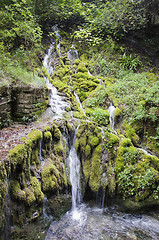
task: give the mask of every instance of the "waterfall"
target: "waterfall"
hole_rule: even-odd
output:
[[[81,109],[84,114],[85,115],[86,115],[81,102],[79,97],[75,91],[74,90],[74,95],[76,99],[79,104]]]
[[[69,165],[70,171],[70,180],[72,187],[72,205],[73,217],[76,218],[77,216],[77,208],[78,204],[80,204],[82,200],[81,188],[80,183],[80,161],[78,157],[75,148],[74,144],[75,146],[76,135],[78,128],[75,131],[74,137],[73,140],[73,144],[72,144],[68,158]]]
[[[115,107],[114,107],[112,102],[111,102],[109,107],[108,110],[109,114],[110,112],[109,122],[110,120],[110,125],[111,129],[115,131],[114,127],[115,121],[114,122],[115,116],[114,118],[115,111]]]
[[[68,52],[67,53],[68,58],[71,62],[72,65],[75,59],[79,59],[78,51],[76,49],[73,43],[72,45]]]
[[[148,151],[142,148],[138,148],[139,150],[143,152],[147,155],[150,156],[154,156],[152,155],[151,154],[147,152]]]
[[[62,115],[64,112],[66,107],[70,107],[70,105],[65,101],[64,97],[60,96],[57,90],[50,82],[48,78],[48,77],[45,78],[46,82],[46,85],[49,90],[50,90],[50,94],[49,97],[51,109],[54,114],[54,118],[58,117],[62,117]],[[50,47],[47,54],[46,54],[44,59],[43,64],[47,71],[50,76],[53,74],[54,70],[52,66],[52,61],[53,57],[56,52],[54,49],[55,42],[53,42],[50,46]],[[57,47],[59,47],[58,48],[60,52],[60,44],[61,38],[59,38],[59,43]],[[59,35],[58,33],[58,35],[56,34],[58,37]]]
[[[47,221],[51,221],[53,218],[51,214],[49,213],[49,209],[48,200],[46,196],[45,196],[43,200],[43,212],[44,220]]]
[[[42,152],[42,138],[40,141],[39,152],[39,156],[40,162],[43,161]]]

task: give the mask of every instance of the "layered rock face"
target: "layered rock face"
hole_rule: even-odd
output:
[[[11,120],[11,88],[7,86],[4,86],[0,88],[0,128],[4,126],[8,126]]]
[[[0,89],[0,128],[9,126],[12,120],[18,121],[21,122],[29,122],[35,120],[36,120],[40,113],[44,112],[43,111],[46,107],[48,103],[48,89],[46,88],[41,88],[33,87],[29,85],[25,85],[23,86],[2,86]]]
[[[41,113],[46,108],[48,97],[48,90],[45,88],[37,88],[27,85],[25,86],[14,86],[12,89],[12,105],[11,103],[12,109],[12,115],[14,119],[21,121],[27,121],[36,119],[40,112]]]

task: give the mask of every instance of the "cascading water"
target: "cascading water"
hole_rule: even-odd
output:
[[[50,82],[48,78],[48,77],[45,78],[46,82],[46,85],[49,90],[50,90],[50,94],[49,99],[50,97],[50,103],[51,109],[54,114],[54,118],[58,117],[62,117],[62,115],[64,112],[66,108],[70,106],[65,100],[64,97],[60,96],[57,90]],[[53,42],[50,47],[47,54],[46,54],[44,59],[43,64],[47,71],[50,77],[51,76],[53,75],[54,69],[52,65],[52,59],[56,51],[54,51],[54,47],[55,43]],[[62,38],[59,38],[59,43],[57,47],[59,47],[58,48],[60,52],[60,39]],[[56,36],[60,36],[59,34]]]
[[[137,148],[146,154],[147,155],[152,156],[154,155],[151,155],[151,154],[147,152],[148,151],[142,148]]]
[[[120,212],[115,208],[110,208],[100,209],[96,207],[92,208],[84,206],[82,210],[85,214],[87,216],[84,221],[82,225],[76,223],[78,222],[72,220],[69,212],[62,217],[58,222],[54,222],[52,223],[48,232],[46,236],[45,240],[57,240],[61,239],[70,240],[68,239],[75,240],[117,240],[121,239],[122,240],[159,240],[159,221],[155,217],[142,214],[131,214]]]
[[[114,127],[115,121],[114,120],[115,108],[112,102],[111,102],[109,107],[108,110],[108,111],[110,114],[109,121],[110,119],[110,125],[111,129],[115,131]]]
[[[75,59],[79,59],[78,51],[76,49],[73,43],[72,45],[68,52],[67,53],[68,58],[70,61],[72,65]]]
[[[77,128],[75,132],[73,140],[73,144],[72,144],[68,158],[69,165],[70,171],[70,180],[72,188],[72,206],[73,218],[76,219],[79,217],[77,209],[77,206],[81,203],[82,199],[81,189],[80,182],[80,161],[78,157],[75,149],[75,145],[76,135],[78,128]]]
[[[86,115],[81,102],[79,97],[75,91],[74,94],[74,95],[76,99],[79,104],[81,109],[84,114],[85,115]]]

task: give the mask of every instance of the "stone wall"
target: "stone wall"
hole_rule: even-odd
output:
[[[11,91],[10,87],[6,86],[2,86],[0,89],[0,128],[3,127],[7,127],[9,124],[11,120]]]
[[[12,109],[12,116],[14,120],[22,122],[26,122],[30,121],[35,120],[42,111],[46,108],[48,101],[48,89],[46,88],[37,88],[27,85],[25,86],[14,86],[12,89],[12,105],[11,103]]]
[[[35,120],[45,109],[48,103],[48,89],[46,88],[38,88],[27,85],[25,86],[2,86],[0,89],[0,128],[1,128],[9,126],[9,125],[12,120],[22,122],[27,122]]]

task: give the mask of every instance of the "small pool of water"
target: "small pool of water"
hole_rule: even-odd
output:
[[[141,214],[131,214],[117,211],[116,207],[110,207],[102,209],[95,207],[90,207],[84,204],[82,204],[73,211],[68,212],[58,221],[53,221],[47,233],[45,240],[107,240],[142,240],[148,240],[152,239],[157,240],[159,239],[159,214],[155,216],[151,215]]]

